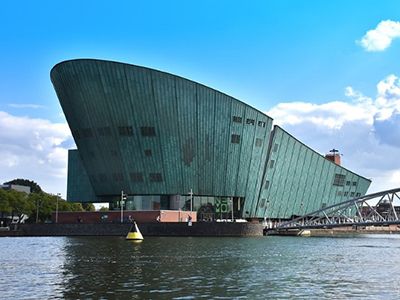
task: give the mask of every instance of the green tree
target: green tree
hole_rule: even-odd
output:
[[[91,212],[95,211],[95,207],[93,203],[82,203],[82,206],[85,211],[89,211]]]
[[[42,190],[40,186],[35,182],[27,179],[23,179],[19,178],[3,183],[6,184],[14,184],[19,185],[28,186],[31,188],[31,192],[34,193],[38,193],[42,192]]]

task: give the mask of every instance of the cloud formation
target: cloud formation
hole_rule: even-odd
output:
[[[274,122],[282,127],[316,150],[323,154],[334,148],[341,150],[343,154],[343,162],[344,166],[364,176],[373,180],[370,191],[377,191],[389,188],[400,187],[400,161],[398,157],[400,150],[400,79],[394,75],[389,75],[377,84],[377,94],[375,99],[366,96],[350,87],[345,88],[345,95],[349,101],[336,101],[320,104],[302,102],[280,103],[266,113],[274,118]]]
[[[14,103],[9,103],[8,106],[14,108],[21,108],[38,109],[45,108],[45,106],[44,105],[32,104],[28,103],[24,104]]]
[[[0,177],[1,183],[16,178],[24,178],[36,181],[45,191],[55,193],[60,192],[65,195],[67,167],[67,149],[65,145],[72,146],[73,142],[69,128],[66,123],[53,123],[48,120],[14,116],[4,111],[0,111]]]
[[[372,52],[382,51],[388,48],[391,44],[393,39],[400,37],[400,22],[393,21],[389,20],[385,20],[380,22],[375,29],[371,30],[366,33],[358,43],[367,51]]]

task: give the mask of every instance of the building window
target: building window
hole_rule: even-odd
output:
[[[113,177],[114,181],[121,182],[119,181],[123,181],[123,177],[122,173],[113,173]]]
[[[89,138],[93,137],[93,133],[91,129],[92,128],[84,128],[82,129],[83,137],[88,138]]]
[[[337,191],[337,195],[340,196],[342,196],[342,191]]]
[[[132,126],[120,126],[118,127],[119,135],[122,136],[133,136],[133,130]]]
[[[266,122],[262,121],[258,121],[258,126],[263,127],[267,126],[266,125]]]
[[[261,147],[262,146],[262,142],[263,140],[259,138],[256,138],[255,146],[257,147]]]
[[[233,122],[240,123],[242,123],[242,117],[236,116],[231,117],[233,118]]]
[[[267,189],[268,189],[270,184],[269,180],[268,179],[265,183],[265,184],[264,188]]]
[[[253,119],[247,118],[246,120],[246,124],[251,125],[255,125],[255,120]]]
[[[130,176],[131,181],[136,182],[143,182],[143,174],[139,172],[132,172],[131,171]]]
[[[346,186],[350,186],[351,181],[350,183],[350,181],[346,181]]]
[[[335,174],[333,185],[338,186],[344,186],[345,180],[345,175],[339,174]]]
[[[232,134],[231,137],[231,143],[239,144],[240,142],[240,135],[234,134]]]
[[[357,194],[356,192],[356,197],[360,197],[361,195],[362,194],[358,192]]]
[[[111,128],[109,127],[100,127],[99,129],[98,127],[98,132],[100,136],[111,136]]]
[[[270,163],[270,168],[273,168],[274,166],[274,160],[271,160]]]
[[[277,152],[279,146],[276,142],[274,145],[273,152]]]
[[[151,157],[149,156],[152,156],[152,150],[150,149],[146,149],[144,150],[145,156]]]
[[[160,182],[162,181],[162,177],[161,173],[151,173],[149,174],[150,180],[150,182]]]
[[[345,193],[344,191],[344,196],[348,196],[348,191],[346,191]]]
[[[354,197],[355,193],[353,192],[351,192],[350,196],[353,197]]]
[[[149,137],[154,136],[156,135],[155,131],[155,127],[140,127],[141,133],[142,136],[146,136]]]
[[[261,199],[259,207],[262,208],[266,205],[265,204],[266,199],[262,198],[264,199]]]
[[[357,182],[353,181],[352,184],[353,186],[357,186]]]

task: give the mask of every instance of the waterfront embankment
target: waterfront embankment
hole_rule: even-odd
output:
[[[146,223],[138,224],[141,231],[144,236],[201,236],[220,237],[229,236],[233,237],[248,236],[262,236],[263,232],[263,228],[262,224],[252,223],[211,222],[193,222],[190,227],[187,222],[178,222],[154,223]],[[132,224],[128,223],[114,223],[92,224],[77,223],[69,224],[26,224],[12,225],[9,231],[0,231],[0,236],[126,236]]]

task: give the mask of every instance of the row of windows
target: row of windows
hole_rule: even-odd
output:
[[[344,191],[338,191],[337,194],[338,196],[342,196],[342,195],[346,197],[349,195],[349,192],[348,191],[342,192]],[[360,197],[361,195],[361,193],[350,192],[350,198],[351,197]]]
[[[338,186],[344,186],[345,181],[345,177],[347,176],[340,174],[335,174],[333,185]]]
[[[344,186],[346,182],[346,186],[351,186],[349,185],[356,186],[357,186],[357,182],[355,181],[351,182],[351,181],[345,181],[345,177],[347,176],[340,174],[335,174],[333,185],[338,186]]]
[[[143,182],[144,178],[143,173],[139,172],[132,172],[129,174],[131,182]],[[163,178],[161,173],[149,173],[149,181],[152,182],[162,182]],[[116,182],[119,182],[124,181],[124,177],[122,173],[112,173],[111,175],[111,179]],[[107,175],[108,174],[102,173],[97,176],[97,180],[100,182],[107,182],[109,179]],[[96,177],[93,178],[96,180]]]
[[[74,130],[72,131],[73,135],[76,139],[86,138],[90,138],[94,137],[93,129],[89,128],[83,128],[79,130]],[[131,126],[119,126],[118,129],[118,135],[126,137],[133,136],[134,132],[134,128]],[[156,136],[156,134],[155,127],[147,126],[143,126],[145,127],[140,127],[140,131],[142,136],[145,137],[151,137]],[[97,129],[98,135],[103,137],[112,135],[112,131],[110,127],[100,127],[98,128]]]
[[[232,119],[233,122],[238,123],[242,123],[243,119],[242,117],[237,116],[233,116]],[[255,120],[250,118],[247,118],[246,120],[246,124],[251,125],[255,125]],[[267,126],[266,125],[266,122],[262,121],[258,121],[258,126],[263,127]]]
[[[237,134],[232,134],[231,137],[231,143],[238,144],[240,143],[240,140],[241,136]],[[261,147],[263,142],[264,141],[260,138],[256,138],[255,142],[255,146],[257,147]]]

